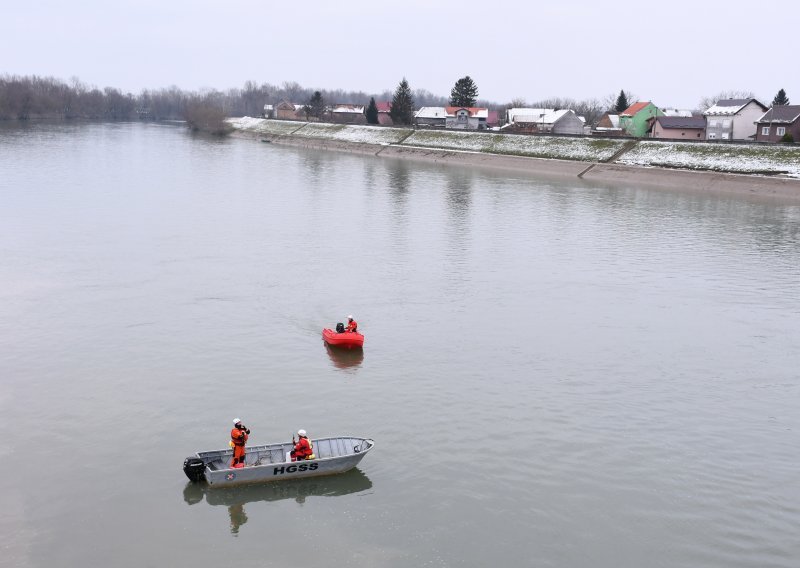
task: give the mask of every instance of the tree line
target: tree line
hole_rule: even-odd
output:
[[[187,107],[201,103],[217,107],[227,116],[260,116],[265,104],[275,104],[284,99],[294,103],[309,102],[315,91],[294,82],[285,82],[280,85],[247,81],[240,89],[189,91],[174,86],[160,89],[146,89],[136,94],[110,87],[100,88],[88,85],[76,78],[66,81],[52,77],[0,75],[0,119],[109,119],[113,120],[148,119],[157,120],[184,119]],[[378,93],[337,89],[320,89],[319,93],[326,101],[345,102],[367,102],[371,97],[379,100],[391,100],[394,91],[389,90]],[[424,89],[413,91],[413,98],[423,105],[445,105],[447,100]]]
[[[621,112],[637,98],[628,90],[601,99],[578,100],[557,97],[528,103],[525,99],[517,98],[504,105],[478,99],[478,86],[469,75],[455,81],[449,98],[436,95],[424,89],[412,90],[407,79],[403,78],[394,90],[372,93],[359,91],[308,89],[295,82],[285,82],[279,85],[246,81],[241,89],[186,91],[174,86],[160,89],[146,89],[134,95],[112,87],[100,88],[88,85],[75,78],[65,81],[51,77],[0,75],[0,119],[24,119],[40,118],[71,119],[76,118],[118,120],[145,119],[153,120],[188,119],[187,114],[230,116],[259,116],[265,104],[275,104],[284,99],[294,103],[305,103],[308,116],[321,115],[327,102],[337,103],[348,102],[362,104],[368,100],[367,117],[369,123],[377,123],[376,100],[392,101],[392,118],[396,124],[411,124],[414,109],[423,106],[480,106],[503,113],[507,108],[522,107],[572,109],[591,125],[606,112]],[[713,97],[702,97],[699,110],[704,110],[722,98],[752,98],[754,93],[743,91],[724,91]],[[782,88],[772,101],[774,105],[790,104],[786,92]]]

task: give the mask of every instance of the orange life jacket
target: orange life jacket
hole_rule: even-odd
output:
[[[357,322],[354,320],[350,320],[346,327],[346,331],[351,332],[356,332],[357,330]]]
[[[231,431],[231,439],[232,443],[236,446],[245,446],[248,436],[245,431],[234,427]]]

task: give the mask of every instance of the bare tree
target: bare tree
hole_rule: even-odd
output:
[[[302,87],[299,83],[292,81],[285,81],[282,85],[283,96],[290,102],[296,102],[302,98],[307,98],[307,90]]]
[[[722,91],[715,95],[702,97],[699,102],[699,110],[704,111],[714,105],[717,101],[727,99],[747,99],[754,98],[754,94],[752,91],[740,90],[725,90],[727,91]]]

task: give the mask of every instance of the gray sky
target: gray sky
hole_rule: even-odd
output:
[[[75,75],[89,85],[112,86],[131,92],[174,85],[186,89],[239,87],[247,80],[276,84],[294,80],[308,87],[376,92],[394,88],[404,75],[412,86],[446,96],[458,78],[468,74],[477,82],[481,98],[503,103],[518,96],[530,101],[554,96],[601,99],[622,88],[661,106],[695,107],[701,97],[725,90],[751,90],[768,103],[782,86],[795,104],[800,104],[800,79],[795,42],[800,3],[786,0],[740,1],[605,2],[565,0],[547,2],[422,0],[306,2],[239,0],[147,0],[11,1],[0,10],[0,73],[52,76],[66,80]],[[399,18],[397,6],[405,7]]]

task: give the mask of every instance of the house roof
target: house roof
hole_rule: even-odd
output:
[[[630,117],[634,116],[645,108],[652,103],[649,101],[639,101],[629,106],[624,112],[619,115],[622,116],[630,116]]]
[[[531,115],[515,115],[513,122],[518,123],[527,123],[543,125],[550,125],[554,124],[568,114],[575,114],[573,110],[569,109],[554,110],[550,109],[534,109],[537,110],[542,110],[547,112]]]
[[[707,116],[731,116],[736,114],[751,102],[755,102],[759,106],[766,112],[767,107],[754,98],[748,99],[722,99],[716,102],[713,106],[706,110],[703,114]]]
[[[612,129],[620,129],[619,120],[619,114],[607,113],[598,120],[598,124],[606,118],[607,117]],[[599,127],[599,129],[606,129],[610,127]]]
[[[488,118],[488,109],[480,107],[458,107],[450,106],[445,108],[448,116],[453,117],[460,110],[467,110],[470,116],[476,118]]]
[[[447,114],[445,107],[421,107],[415,114],[415,118],[436,118],[445,119]]]
[[[519,117],[526,117],[522,122],[535,122],[540,120],[543,115],[554,111],[554,109],[540,108],[511,108],[507,110],[507,118],[509,123],[519,121]],[[535,117],[535,120],[532,120],[531,117]]]
[[[791,124],[800,119],[800,105],[776,105],[769,110],[757,121],[760,123],[786,123]]]
[[[665,108],[661,109],[665,116],[672,117],[692,117],[694,113],[690,110],[680,109],[673,109]]]
[[[359,114],[363,114],[365,110],[364,105],[346,104],[337,104],[332,107],[332,113]]]
[[[704,129],[707,125],[704,117],[662,116],[655,118],[662,128],[667,129]]]
[[[391,102],[387,101],[382,101],[380,102],[376,102],[376,106],[378,110],[378,112],[385,112],[387,113],[391,111]]]
[[[743,106],[753,99],[746,98],[748,99],[721,99],[714,104],[717,106],[734,106],[739,107]]]

